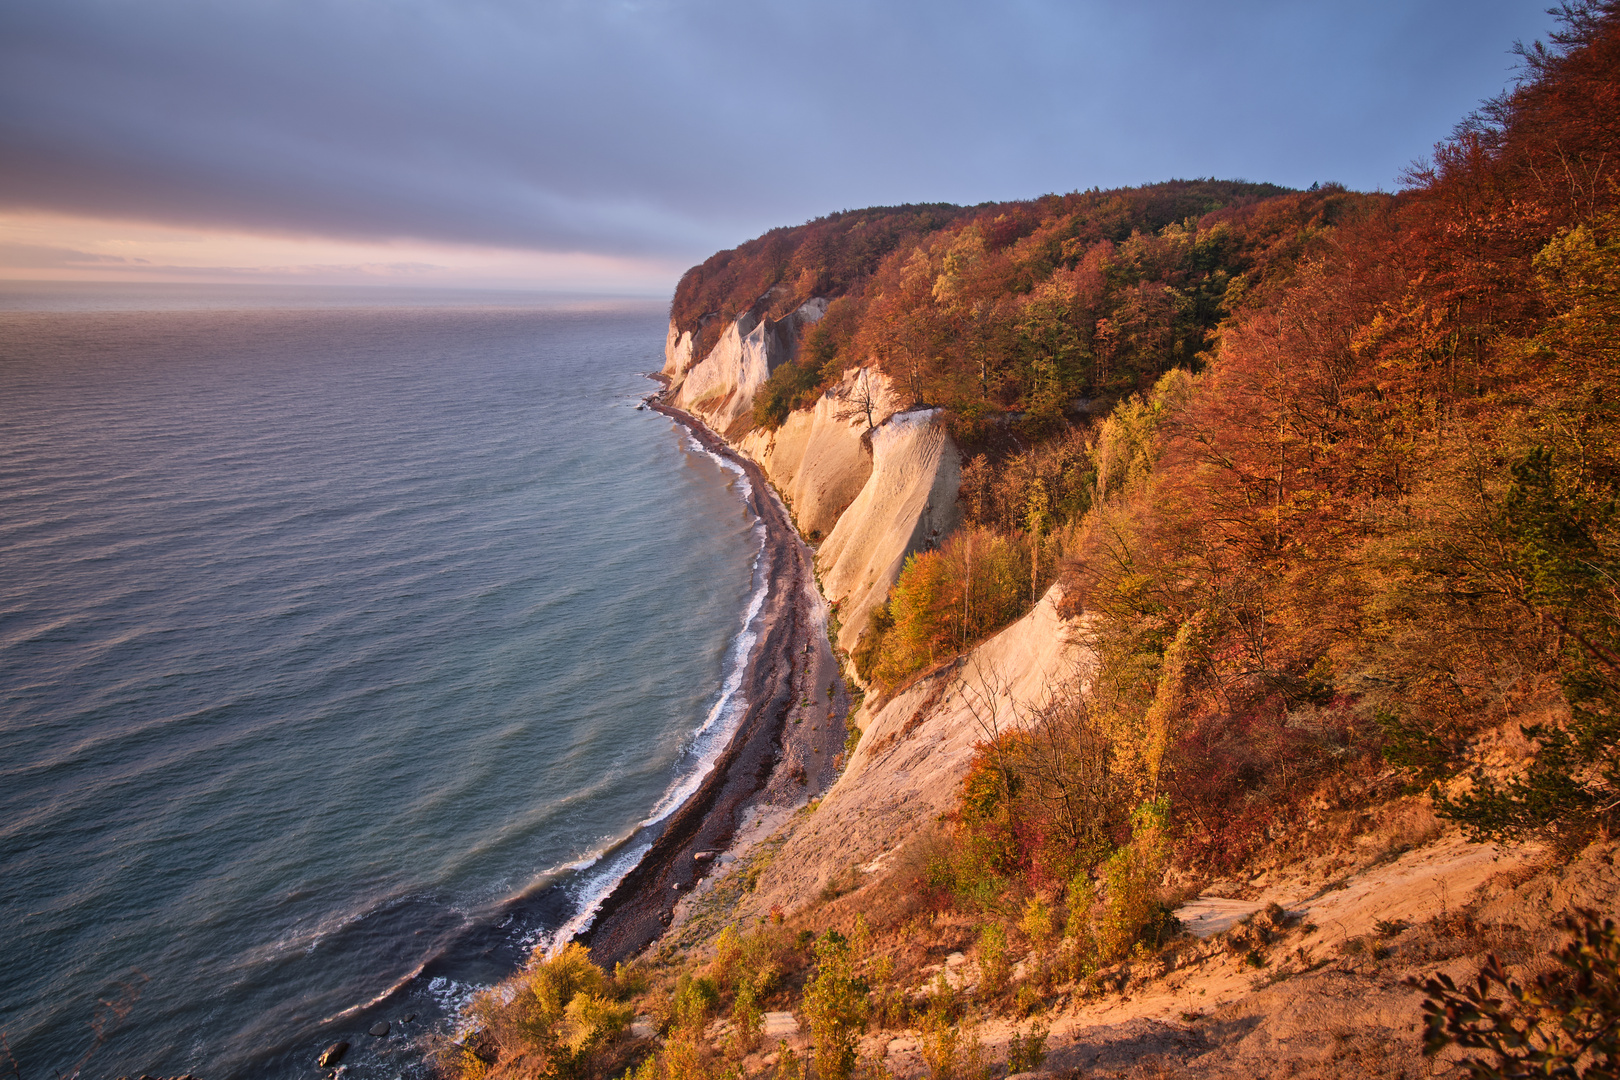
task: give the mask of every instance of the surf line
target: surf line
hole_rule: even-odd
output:
[[[720,691],[701,723],[690,735],[691,743],[682,756],[684,767],[641,823],[593,857],[581,860],[571,868],[591,872],[577,892],[577,910],[562,926],[540,936],[541,945],[548,954],[590,932],[605,901],[636,866],[652,852],[660,824],[677,812],[700,790],[747,718],[749,701],[744,681],[761,637],[762,615],[773,580],[764,554],[769,538],[767,528],[757,509],[755,480],[734,455],[720,453],[704,444],[688,426],[686,433],[690,446],[736,476],[740,494],[754,520],[751,532],[757,546],[750,567],[751,588],[740,627],[726,648]]]
[[[793,658],[820,628],[807,609],[808,560],[794,525],[757,463],[734,451],[697,418],[654,397],[647,406],[677,421],[704,451],[740,470],[749,483],[748,504],[765,531],[754,573],[765,586],[754,618],[744,632],[754,638],[734,693],[741,710],[728,741],[714,752],[711,764],[683,801],[659,822],[649,817],[647,850],[588,914],[581,912],[576,939],[587,946],[596,962],[608,968],[651,944],[672,921],[676,902],[694,886],[702,866],[694,858],[696,852],[725,850],[738,828],[740,808],[764,789],[781,757],[783,731],[793,699]]]
[[[704,866],[692,857],[698,851],[725,851],[742,823],[740,810],[765,792],[779,770],[804,758],[801,735],[789,736],[788,719],[794,704],[794,657],[828,649],[824,620],[811,605],[820,602],[809,551],[758,464],[732,450],[698,419],[653,398],[646,406],[672,418],[703,451],[741,474],[741,492],[764,535],[752,572],[756,583],[742,627],[728,651],[721,690],[705,721],[693,732],[697,764],[680,775],[639,825],[594,851],[548,872],[537,882],[452,931],[413,971],[381,994],[324,1021],[352,1022],[421,984],[448,1015],[456,1015],[472,987],[455,980],[457,958],[501,948],[556,950],[574,939],[588,947],[594,960],[608,969],[654,942],[672,921],[677,900],[691,890]],[[515,941],[502,933],[515,917],[556,927]],[[795,787],[801,799],[820,793],[821,779]],[[460,990],[462,1001],[440,1000]]]

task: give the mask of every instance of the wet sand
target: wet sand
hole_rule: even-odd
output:
[[[675,905],[717,862],[696,860],[698,853],[723,853],[744,821],[744,809],[755,804],[794,805],[818,794],[832,784],[841,765],[848,697],[829,645],[809,548],[802,541],[759,465],[733,450],[693,416],[652,399],[648,406],[682,423],[709,450],[743,467],[752,487],[751,508],[764,525],[766,535],[759,568],[767,582],[758,639],[746,664],[741,691],[748,705],[737,732],[697,791],[674,813],[652,829],[657,834],[648,853],[603,902],[591,927],[579,937],[597,963],[609,969],[655,942],[672,920]]]

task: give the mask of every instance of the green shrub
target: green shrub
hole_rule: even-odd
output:
[[[733,1027],[733,1048],[738,1057],[748,1054],[759,1046],[763,1029],[763,1014],[758,1005],[755,992],[751,983],[743,982],[738,988],[734,1001],[731,1016]]]
[[[920,1053],[927,1068],[930,1080],[953,1080],[956,1070],[959,1036],[951,1015],[953,995],[941,974],[938,978],[931,1003],[920,1025]]]
[[[895,964],[889,956],[880,956],[870,962],[868,976],[868,982],[871,990],[872,1018],[880,1028],[895,1028],[905,1026],[908,1014],[907,997],[903,987],[894,985]]]
[[[715,941],[716,955],[710,965],[710,973],[720,991],[723,993],[734,988],[739,972],[744,952],[742,940],[734,926],[726,926]]]
[[[864,1026],[868,1010],[868,987],[855,973],[855,957],[850,942],[834,931],[828,931],[816,944],[817,970],[805,992],[803,1003],[814,1045],[814,1062],[820,1080],[847,1080],[856,1064],[858,1038]]]
[[[1070,912],[1062,947],[1061,964],[1073,980],[1083,981],[1094,975],[1100,965],[1099,949],[1095,930],[1088,917],[1083,897],[1071,889]]]
[[[1104,913],[1097,929],[1098,952],[1103,961],[1122,960],[1140,940],[1156,944],[1169,930],[1174,917],[1165,910],[1158,897],[1158,887],[1168,864],[1169,848],[1165,832],[1168,816],[1168,801],[1161,799],[1142,804],[1133,815],[1133,833],[1131,843],[1117,852],[1105,863]]]
[[[1007,988],[1011,969],[1006,931],[999,922],[991,922],[981,931],[978,948],[978,959],[982,992],[987,996],[999,995]]]
[[[1027,981],[1020,984],[1014,998],[1014,1012],[1020,1016],[1029,1016],[1043,1010],[1046,1003],[1042,988],[1038,983]],[[1049,973],[1045,970],[1038,973],[1038,978],[1046,978]]]
[[[694,976],[689,972],[683,972],[678,979],[673,999],[672,1024],[677,1027],[700,1026],[718,1009],[720,998],[719,991],[714,980],[705,976]]]
[[[1620,1075],[1620,938],[1613,920],[1601,920],[1597,912],[1582,909],[1559,923],[1574,939],[1553,955],[1562,969],[1541,975],[1528,987],[1510,979],[1496,955],[1489,955],[1474,984],[1460,989],[1443,973],[1424,981],[1409,978],[1408,985],[1422,989],[1428,995],[1422,1007],[1425,1018],[1424,1053],[1431,1056],[1450,1045],[1490,1052],[1496,1060],[1469,1059],[1465,1062],[1474,1080],[1515,1080],[1533,1077],[1567,1077],[1573,1080],[1607,1080]]]
[[[776,1080],[804,1080],[805,1073],[803,1064],[799,1060],[794,1050],[789,1046],[783,1046],[776,1071]]]
[[[522,1057],[542,1062],[547,1075],[566,1077],[586,1075],[595,1054],[624,1030],[631,1018],[631,1008],[612,1002],[609,983],[603,972],[591,962],[585,948],[571,943],[551,959],[537,954],[519,975],[475,997],[467,1011],[474,1023],[488,1031],[497,1050],[497,1062]],[[484,1071],[470,1062],[450,1062],[451,1071],[464,1076]]]
[[[822,379],[822,368],[806,355],[798,361],[789,361],[781,364],[773,371],[756,394],[753,405],[752,417],[756,426],[769,430],[779,428],[793,410],[813,403]]]
[[[1032,1024],[1027,1034],[1015,1029],[1010,1039],[1007,1069],[1009,1074],[1038,1070],[1046,1058],[1046,1042],[1050,1029],[1038,1024]]]
[[[961,1037],[962,1049],[962,1061],[961,1076],[962,1080],[991,1080],[992,1073],[990,1064],[976,1027],[969,1026],[966,1030],[965,1037]]]
[[[1028,898],[1018,926],[1038,953],[1044,951],[1050,943],[1055,933],[1054,919],[1050,908],[1039,895]]]

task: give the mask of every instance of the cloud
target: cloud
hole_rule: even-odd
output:
[[[81,269],[112,266],[125,267],[138,265],[150,266],[148,260],[98,254],[47,245],[0,242],[0,268],[42,270],[67,269]]]
[[[341,284],[394,284],[548,289],[579,292],[666,295],[683,268],[677,261],[422,241],[376,240],[280,235],[34,213],[0,214],[0,279]]]
[[[368,242],[421,241],[690,262],[763,230],[847,206],[939,199],[970,202],[1193,175],[1243,176],[1300,185],[1327,178],[1363,187],[1388,184],[1480,98],[1499,91],[1509,74],[1511,41],[1544,32],[1549,20],[1521,2],[1481,0],[1460,20],[1452,3],[1379,0],[1367,4],[1154,2],[1135,5],[1047,0],[896,2],[889,0],[244,0],[56,0],[0,6],[0,209],[165,222],[189,227],[328,236]]]

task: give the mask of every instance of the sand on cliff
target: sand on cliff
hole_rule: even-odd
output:
[[[952,809],[977,744],[990,737],[992,724],[1007,728],[1027,722],[1033,710],[1064,688],[1084,685],[1095,663],[1093,654],[1079,638],[1079,625],[1058,615],[1062,589],[1055,585],[1027,615],[973,649],[966,657],[922,676],[872,713],[854,717],[862,729],[859,742],[842,774],[811,811],[792,816],[753,813],[754,827],[742,839],[737,853],[747,856],[749,846],[771,836],[776,851],[736,909],[734,917],[746,920],[778,908],[789,913],[813,901],[836,878],[880,875],[906,841]],[[724,867],[711,886],[733,870]]]

